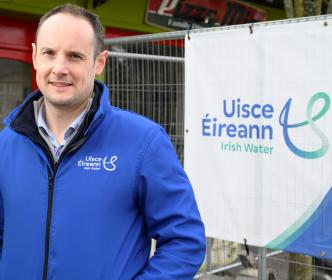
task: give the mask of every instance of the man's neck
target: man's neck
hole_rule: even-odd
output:
[[[86,109],[88,103],[88,99],[85,103],[76,108],[63,108],[59,109],[49,105],[46,101],[45,104],[45,119],[48,127],[56,137],[58,143],[62,143],[63,142],[65,133],[70,124]]]

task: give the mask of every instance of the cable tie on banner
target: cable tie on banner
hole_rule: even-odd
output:
[[[251,25],[253,24],[249,25],[250,34],[253,34],[253,25]]]
[[[187,34],[188,40],[192,39],[190,37],[190,29],[187,30]]]
[[[247,253],[243,253],[245,252],[238,254],[241,264],[246,268],[251,268],[255,266],[256,264],[255,260],[255,256],[254,255],[250,255],[249,248],[249,246],[247,244],[247,240],[248,239],[244,238],[244,244],[246,252]]]
[[[249,251],[249,246],[247,244],[247,240],[248,239],[244,238],[244,244],[247,256],[249,256],[250,252]]]

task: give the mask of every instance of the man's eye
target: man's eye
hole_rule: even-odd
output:
[[[80,60],[83,58],[79,55],[77,54],[71,54],[70,57],[71,59]]]
[[[43,53],[48,55],[52,55],[54,53],[51,51],[44,51]]]
[[[53,51],[45,50],[47,51],[43,51],[42,54],[48,56],[53,56],[54,54],[54,52]]]

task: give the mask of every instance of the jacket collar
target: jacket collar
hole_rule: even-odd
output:
[[[42,93],[38,90],[30,94],[24,101],[21,105],[14,109],[4,121],[4,124],[12,129],[17,132],[25,135],[33,141],[38,143],[44,150],[47,149],[45,145],[46,144],[44,140],[39,133],[34,114],[34,106],[33,102],[37,100],[42,97]],[[108,111],[110,111],[109,95],[108,88],[102,83],[98,81],[95,81],[94,88],[94,97],[91,106],[78,130],[76,137],[71,141],[73,142],[77,141],[86,134],[86,132],[91,125],[98,119],[104,115]]]
[[[24,131],[28,130],[31,131],[36,129],[38,130],[35,120],[34,113],[33,102],[40,99],[42,96],[41,90],[37,90],[28,95],[28,96],[21,105],[17,107],[8,115],[4,121],[5,125],[10,127],[15,130]],[[88,113],[88,123],[90,124],[93,120],[98,118],[110,109],[108,88],[102,83],[98,81],[95,81],[94,88],[94,98],[90,109]]]

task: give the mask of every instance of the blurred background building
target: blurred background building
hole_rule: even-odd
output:
[[[235,24],[256,21],[282,19],[286,17],[282,0],[244,1],[245,2],[216,0],[211,1],[151,0],[76,0],[71,2],[86,8],[99,16],[105,28],[105,37],[110,38],[142,34],[164,32],[168,30],[177,30]],[[0,0],[0,116],[1,128],[3,117],[7,115],[11,109],[21,102],[27,94],[36,88],[35,76],[32,64],[31,54],[32,50],[31,46],[40,16],[53,7],[67,2],[68,1],[55,0],[51,1],[35,0],[26,1],[22,0]]]

